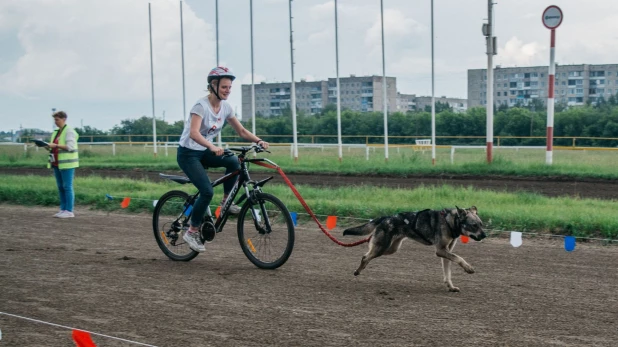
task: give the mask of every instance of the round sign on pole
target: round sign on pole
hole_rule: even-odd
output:
[[[542,17],[542,21],[545,27],[549,29],[556,29],[561,23],[563,19],[563,14],[561,10],[558,6],[552,5],[544,10]]]

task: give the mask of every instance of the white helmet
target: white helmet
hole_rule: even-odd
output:
[[[235,76],[231,70],[231,69],[224,67],[220,66],[214,68],[209,72],[207,80],[209,85],[214,79],[218,80],[225,77],[225,78],[229,78],[233,81],[235,78]]]

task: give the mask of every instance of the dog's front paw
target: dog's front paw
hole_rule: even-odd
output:
[[[471,274],[475,273],[475,268],[470,265],[466,265],[468,266],[464,266],[464,270],[469,274]]]
[[[449,290],[449,292],[460,292],[460,289],[457,287],[452,286],[448,288]]]
[[[354,272],[354,276],[357,276],[361,273],[357,270],[355,271]]]

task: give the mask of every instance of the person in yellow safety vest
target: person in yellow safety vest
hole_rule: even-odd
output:
[[[60,200],[60,211],[53,216],[57,218],[74,218],[74,193],[73,184],[75,168],[79,167],[78,148],[78,141],[79,135],[74,129],[66,124],[67,114],[61,110],[53,114],[55,125],[59,128],[52,133],[51,140],[47,148],[50,152],[49,159],[48,168],[53,168],[59,192]]]

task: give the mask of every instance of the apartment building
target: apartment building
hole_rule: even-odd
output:
[[[281,115],[284,109],[291,107],[291,83],[267,83],[263,82],[255,85],[255,114],[267,117]],[[296,100],[297,109],[310,114],[319,113],[328,101],[328,89],[326,81],[321,81],[309,82],[302,80],[295,84]],[[242,86],[242,115],[251,115],[251,84]]]
[[[358,76],[352,75],[348,77],[340,77],[341,104],[342,108],[362,112],[383,111],[383,76]],[[330,78],[325,81],[316,81],[308,82],[304,80],[295,83],[297,109],[309,114],[319,113],[328,104],[336,104],[336,78]],[[269,83],[264,82],[255,85],[255,114],[267,117],[280,115],[285,108],[290,107],[291,84],[289,82],[283,83]],[[387,111],[392,112],[397,111],[397,93],[395,77],[386,77],[387,89]],[[242,115],[251,115],[251,85],[242,85]]]
[[[432,96],[417,96],[414,94],[404,94],[398,93],[397,100],[397,110],[400,112],[416,111],[415,110],[423,111],[427,107],[431,108]],[[439,97],[435,97],[435,102],[447,103],[452,108],[454,112],[465,112],[467,109],[467,100],[460,98],[451,98],[444,96]]]
[[[555,74],[554,93],[555,102],[570,105],[582,105],[589,101],[595,103],[600,97],[607,98],[618,93],[618,64],[592,65],[588,64],[572,65],[557,65]],[[548,94],[548,66],[520,67],[505,68],[497,66],[494,71],[494,104],[512,106],[518,104],[526,105],[535,99],[541,99],[545,104]],[[470,107],[487,105],[487,69],[468,70],[468,102]]]
[[[466,99],[458,98],[451,98],[444,96],[439,97],[435,97],[435,102],[446,103],[452,108],[454,112],[465,112],[467,109],[468,102]],[[418,110],[425,110],[426,106],[431,107],[431,102],[432,100],[431,96],[417,96],[416,99],[416,106]]]
[[[402,112],[404,113],[410,111],[414,111],[417,109],[416,104],[416,95],[414,94],[402,94],[398,92],[397,95],[397,110],[398,112]]]

